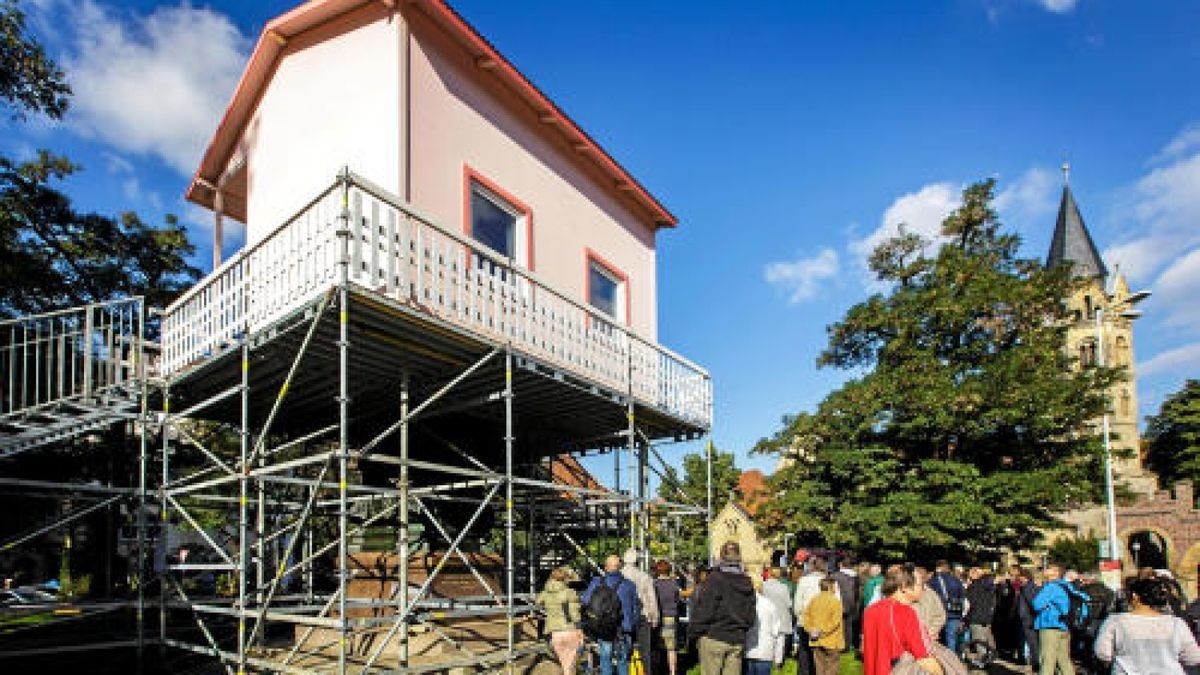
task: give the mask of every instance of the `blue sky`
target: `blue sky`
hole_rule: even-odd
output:
[[[1110,267],[1120,264],[1134,287],[1154,290],[1135,336],[1141,412],[1148,415],[1187,378],[1200,373],[1200,246],[1200,3],[1186,0],[959,0],[892,2],[715,3],[702,1],[585,3],[461,0],[453,6],[675,212],[681,225],[659,238],[660,340],[712,370],[717,395],[715,441],[743,455],[756,439],[777,430],[782,414],[813,408],[847,374],[815,370],[814,361],[825,340],[824,327],[873,289],[862,265],[866,249],[902,220],[918,231],[933,232],[964,183],[993,175],[999,180],[1001,214],[1025,238],[1027,255],[1045,256],[1061,186],[1060,162],[1069,153],[1073,190]],[[0,151],[21,156],[43,147],[66,153],[87,168],[67,185],[80,204],[104,213],[131,208],[152,219],[173,211],[189,222],[206,265],[209,220],[180,198],[263,23],[296,4],[282,1],[193,3],[86,0],[24,0],[33,25],[76,84],[74,107],[65,122],[0,123]],[[770,469],[769,458],[745,458],[744,464]]]

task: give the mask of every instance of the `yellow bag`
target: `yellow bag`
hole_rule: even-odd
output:
[[[629,675],[646,675],[645,668],[641,658],[640,652],[634,647],[630,659]]]

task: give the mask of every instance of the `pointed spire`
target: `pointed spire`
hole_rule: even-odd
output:
[[[1069,262],[1073,264],[1073,275],[1083,277],[1099,277],[1102,281],[1107,275],[1107,270],[1092,238],[1085,225],[1069,185],[1070,164],[1065,161],[1062,167],[1064,180],[1063,192],[1050,250],[1048,256],[1046,266],[1052,268]]]

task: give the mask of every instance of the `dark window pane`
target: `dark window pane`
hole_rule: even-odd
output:
[[[599,268],[594,262],[589,269],[589,303],[595,308],[613,318],[617,318],[618,294],[618,282]]]
[[[507,257],[511,257],[515,254],[516,216],[505,210],[480,193],[473,191],[471,197],[471,230],[473,238]]]

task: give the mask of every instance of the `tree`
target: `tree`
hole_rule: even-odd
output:
[[[658,497],[666,501],[704,508],[707,503],[708,470],[705,453],[688,453],[683,458],[683,475],[681,479],[671,466],[658,487]],[[720,451],[710,445],[712,456],[712,482],[713,510],[719,510],[733,495],[741,473],[733,453]],[[702,516],[682,516],[679,522],[679,535],[676,541],[676,556],[685,560],[708,561],[707,541],[709,522]]]
[[[1064,537],[1056,540],[1052,543],[1047,552],[1050,560],[1063,564],[1067,568],[1082,572],[1088,572],[1097,570],[1099,562],[1099,548],[1100,542],[1095,536],[1084,536]]]
[[[817,364],[863,372],[826,397],[815,412],[786,417],[782,430],[758,443],[755,451],[783,454],[792,461],[771,480],[776,495],[767,510],[788,529],[822,538],[827,545],[891,559],[969,551],[980,557],[995,549],[1028,547],[1039,537],[1039,529],[1056,523],[1052,513],[1093,499],[1100,483],[1100,446],[1089,423],[1103,413],[1105,387],[1122,376],[1118,369],[1077,367],[1065,350],[1066,300],[1076,282],[1065,268],[1045,269],[1038,261],[1018,258],[1019,237],[1004,232],[992,207],[995,185],[989,180],[964,189],[962,206],[944,219],[939,246],[905,230],[873,251],[869,266],[889,288],[852,307],[842,320],[828,327],[829,341]]]
[[[41,113],[56,119],[61,118],[68,108],[70,89],[65,80],[65,74],[54,62],[47,57],[43,48],[26,30],[25,18],[14,0],[0,0],[0,100],[8,107],[11,119],[22,119],[27,112]]]
[[[186,261],[195,250],[175,216],[168,216],[162,228],[151,227],[130,211],[115,219],[93,213],[76,212],[68,196],[51,186],[79,169],[65,158],[43,151],[33,161],[16,163],[0,155],[0,315],[32,313],[131,295],[144,295],[151,306],[163,306],[197,280],[200,271]]]
[[[1169,485],[1180,480],[1190,480],[1195,484],[1200,484],[1200,380],[1188,379],[1182,388],[1164,401],[1158,414],[1148,418],[1145,436],[1147,446],[1147,463],[1159,476],[1163,483]]]

